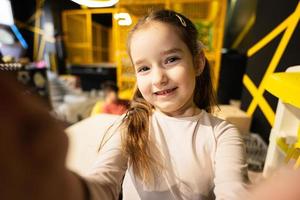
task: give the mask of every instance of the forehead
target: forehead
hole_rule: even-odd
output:
[[[143,49],[154,50],[159,50],[165,48],[166,50],[170,48],[186,48],[185,44],[181,38],[178,30],[173,26],[166,23],[152,21],[145,24],[133,33],[130,44],[129,43],[130,51],[131,55],[138,53],[140,53]]]
[[[158,35],[162,36],[165,34],[173,33],[171,34],[174,35],[178,36],[179,34],[179,32],[176,27],[170,24],[162,22],[156,21],[150,21],[148,22],[147,22],[141,26],[133,33],[132,38],[136,37],[137,35],[139,36],[144,35],[150,32],[150,34],[153,34],[154,35],[150,36],[152,38],[156,37]]]

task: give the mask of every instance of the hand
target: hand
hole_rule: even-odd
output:
[[[65,161],[68,143],[67,137],[62,130],[57,121],[50,117],[49,112],[41,107],[41,103],[35,98],[28,95],[22,94],[22,88],[11,79],[1,72],[0,77],[0,199],[6,200],[7,199],[13,200],[18,199],[59,199],[56,197],[64,195],[62,191],[66,185],[66,181],[70,174],[65,167]]]
[[[290,200],[299,200],[300,198],[299,182],[300,180],[300,170],[294,170],[290,167],[286,167],[281,169],[277,172],[271,177],[266,180],[265,180],[253,189],[250,193],[250,198],[247,199],[250,200],[266,200],[270,199],[275,200],[281,200],[285,199]]]

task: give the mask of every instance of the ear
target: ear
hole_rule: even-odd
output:
[[[205,56],[203,51],[202,51],[197,55],[199,56],[196,56],[194,63],[195,72],[196,76],[200,76],[202,73],[204,69],[206,60],[205,61]]]

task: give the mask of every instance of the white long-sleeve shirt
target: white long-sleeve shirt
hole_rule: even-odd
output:
[[[150,119],[150,129],[151,135],[161,153],[161,157],[156,159],[163,163],[164,168],[156,179],[154,185],[146,185],[139,179],[134,176],[131,167],[127,168],[127,159],[121,154],[121,138],[118,131],[115,132],[102,148],[94,168],[86,179],[87,184],[91,193],[92,199],[117,199],[119,194],[122,179],[125,173],[131,178],[124,182],[123,189],[123,193],[124,199],[132,199],[153,200],[160,199],[169,200],[173,199],[186,200],[202,200],[211,199],[224,200],[244,199],[243,197],[248,179],[244,145],[241,136],[234,126],[203,111],[196,116],[179,118],[168,116],[159,112],[155,111]],[[137,196],[128,198],[128,194],[133,194],[131,190],[136,191]]]

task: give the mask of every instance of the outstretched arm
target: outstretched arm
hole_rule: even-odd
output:
[[[247,191],[247,185],[248,181],[247,168],[245,153],[245,149],[244,145],[243,140],[237,129],[232,125],[224,121],[217,126],[215,130],[216,134],[216,147],[217,145],[215,156],[215,180],[214,178],[215,187],[214,191],[216,196],[216,199],[220,200],[227,199],[229,200],[240,199],[246,195]]]
[[[68,139],[57,121],[51,117],[48,112],[40,106],[40,102],[36,99],[24,94],[24,90],[5,73],[1,71],[0,78],[0,178],[0,199],[6,199],[15,200],[20,199],[41,200],[51,200],[55,199],[60,200],[84,200],[84,187],[78,176],[66,169],[65,164],[66,153],[68,145]]]

